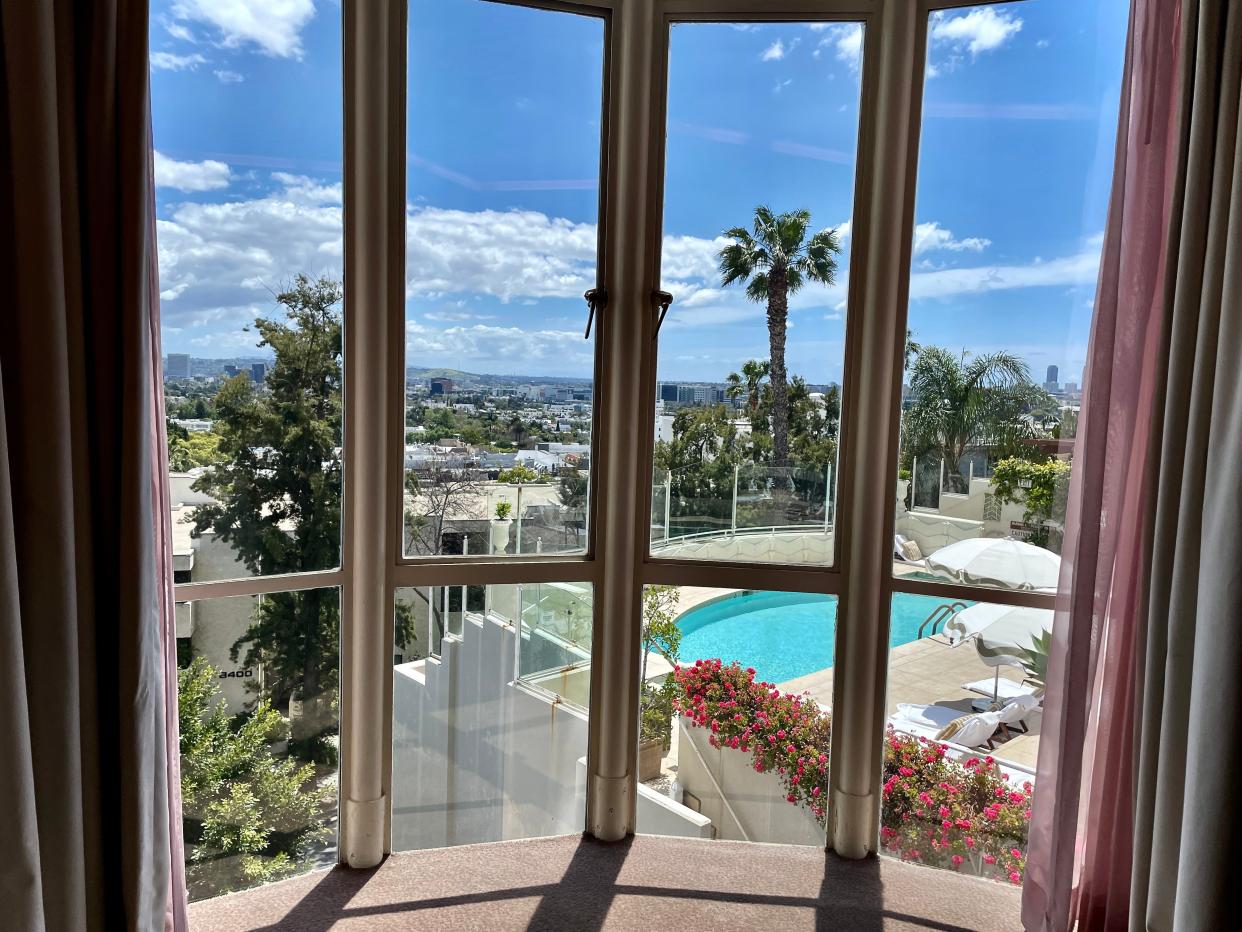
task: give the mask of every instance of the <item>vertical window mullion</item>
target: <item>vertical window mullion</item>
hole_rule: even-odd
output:
[[[926,40],[926,11],[905,0],[887,0],[880,7],[875,29],[868,31],[864,56],[864,100],[873,101],[865,114],[860,156],[858,240],[851,260],[859,266],[847,324],[840,503],[838,513],[843,579],[835,655],[828,845],[845,857],[859,858],[876,851],[879,820],[891,582],[891,533],[894,503],[890,478],[895,472],[903,337],[910,262],[918,124]]]
[[[392,345],[392,321],[404,313],[404,148],[405,0],[347,1],[344,5],[344,63],[345,375],[343,545],[344,584],[341,611],[341,710],[340,861],[358,869],[377,865],[387,848],[391,682],[392,595],[388,572],[396,557],[390,516],[398,511],[390,500],[392,460],[388,410],[399,357]]]
[[[652,371],[653,346],[650,296],[654,286],[660,229],[653,137],[661,81],[652,77],[664,71],[657,57],[663,48],[656,0],[628,0],[614,8],[610,27],[605,188],[601,266],[605,271],[608,302],[598,326],[601,342],[599,435],[593,461],[598,465],[596,554],[600,564],[593,646],[588,753],[587,830],[602,840],[617,840],[634,831],[636,779],[641,597],[638,569],[646,547],[643,485],[650,478],[643,461],[644,444],[634,442],[649,427],[646,409],[634,399],[635,379]]]

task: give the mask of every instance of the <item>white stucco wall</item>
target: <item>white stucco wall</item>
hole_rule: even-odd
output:
[[[822,846],[826,845],[826,834],[809,810],[787,802],[779,774],[755,772],[751,754],[740,750],[713,748],[708,741],[709,730],[689,725],[684,718],[679,718],[678,755],[678,778],[684,790],[700,799],[701,813],[713,821],[718,839]]]
[[[394,851],[578,832],[584,829],[587,714],[514,681],[514,629],[503,617],[473,614],[465,618],[462,635],[445,638],[440,657],[397,666],[394,671],[392,842]],[[707,820],[670,800],[649,798],[656,794],[640,789],[639,818],[664,834],[711,835]]]

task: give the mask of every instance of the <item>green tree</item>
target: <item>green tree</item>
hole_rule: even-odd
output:
[[[1040,464],[1012,456],[997,463],[991,478],[992,491],[1002,503],[1023,504],[1025,509],[1024,522],[1034,527],[1030,537],[1032,543],[1059,551],[1061,531],[1065,521],[1071,465],[1065,460],[1051,459]]]
[[[673,417],[673,440],[657,442],[655,452],[655,469],[669,472],[670,494],[670,517],[692,521],[695,530],[706,530],[728,525],[735,469],[747,452],[746,445],[738,435],[729,410],[723,405],[682,409]]]
[[[181,431],[181,436],[169,435],[169,466],[171,470],[181,472],[197,467],[214,465],[223,462],[223,457],[220,451],[220,437],[217,433],[204,431],[190,432]]]
[[[522,484],[541,482],[542,478],[539,473],[529,467],[519,464],[507,469],[499,470],[496,480],[501,483]]]
[[[214,502],[195,511],[193,534],[212,533],[229,542],[249,572],[262,575],[328,569],[340,560],[341,464],[341,353],[340,282],[301,275],[276,300],[284,311],[284,319],[257,318],[258,346],[271,348],[275,358],[261,393],[245,373],[230,379],[220,388],[215,400],[220,459],[195,484],[195,489],[210,495]],[[339,598],[335,590],[310,590],[267,596],[260,601],[247,630],[233,646],[234,658],[244,649],[247,665],[263,664],[266,690],[276,705],[282,708],[294,694],[318,708],[329,702],[338,680]]]
[[[718,254],[722,288],[737,282],[747,282],[746,296],[753,301],[766,304],[770,346],[769,376],[773,398],[772,430],[773,458],[776,465],[785,466],[788,460],[788,388],[785,361],[785,349],[788,320],[788,298],[809,281],[833,284],[837,266],[834,256],[841,251],[835,230],[823,230],[807,238],[811,220],[810,212],[804,209],[776,215],[767,206],[759,206],[754,211],[753,232],[741,227],[731,228],[722,235],[733,241]]]
[[[474,516],[484,510],[484,489],[476,470],[468,466],[462,466],[446,459],[434,459],[423,469],[407,472],[405,481],[407,500],[404,516],[406,552],[427,554],[439,554],[443,545],[446,521]]]
[[[768,361],[748,360],[742,367],[741,374],[731,372],[727,378],[726,395],[732,400],[746,399],[748,409],[753,415],[758,409],[765,380],[768,376],[770,367]]]
[[[270,745],[286,736],[286,723],[266,700],[260,700],[251,712],[232,720],[220,695],[218,672],[200,657],[178,672],[182,801],[188,846],[187,883],[193,900],[273,880],[293,872],[310,847],[327,836],[326,818],[334,796],[334,784],[320,782],[313,764],[301,764],[273,754]]]
[[[641,681],[643,686],[640,702],[640,740],[661,740],[666,749],[670,743],[675,685],[671,675],[659,686],[647,682],[647,660],[652,652],[657,653],[671,664],[676,664],[679,657],[682,633],[676,622],[677,607],[680,593],[679,587],[670,585],[650,585],[643,589],[643,625],[641,633],[642,655]]]
[[[1023,361],[1011,353],[999,352],[971,357],[964,352],[960,357],[940,347],[924,346],[920,350],[910,372],[909,380],[912,403],[904,418],[904,448],[908,456],[921,456],[928,453],[944,458],[946,477],[960,477],[960,462],[963,457],[1015,423],[1017,411],[1030,386],[1029,369]]]

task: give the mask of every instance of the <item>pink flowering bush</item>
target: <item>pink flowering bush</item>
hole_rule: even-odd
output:
[[[945,746],[931,740],[903,735],[890,729],[886,737],[883,795],[881,815],[881,845],[902,859],[959,870],[964,864],[980,875],[1019,884],[1023,881],[1032,785],[1026,781],[1019,790],[1011,785],[991,756],[960,761],[947,757]]]
[[[955,870],[967,869],[986,877],[1021,884],[1025,869],[1025,853],[1032,789],[1030,782],[1015,790],[990,756],[961,762],[946,755],[945,745],[888,731],[885,745],[881,843],[888,852],[903,859]],[[710,729],[710,745],[751,754],[755,771],[776,773],[783,783],[787,801],[808,808],[822,826],[826,823],[830,715],[804,696],[780,692],[773,684],[755,680],[755,670],[715,659],[674,668],[674,708],[696,727]]]
[[[788,802],[807,806],[822,826],[825,822],[828,782],[829,716],[810,700],[800,696],[780,693],[772,684],[756,681],[754,668],[743,669],[736,663],[724,667],[719,660],[698,660],[694,665],[674,667],[674,708],[699,727],[709,728],[711,746],[732,748],[752,754],[755,771],[776,773],[782,778]]]

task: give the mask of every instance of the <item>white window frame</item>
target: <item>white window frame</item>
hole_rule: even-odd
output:
[[[396,587],[581,581],[595,587],[585,828],[601,840],[617,840],[634,831],[642,586],[656,583],[826,593],[839,598],[834,671],[828,846],[848,858],[877,851],[891,594],[897,592],[1052,608],[1053,597],[893,577],[891,555],[901,391],[928,18],[931,12],[1004,0],[491,0],[604,18],[605,33],[598,284],[608,290],[608,304],[596,317],[596,367],[588,550],[578,555],[407,557],[401,542],[405,383],[404,347],[406,0],[346,0],[343,4],[344,67],[345,417],[342,566],[319,572],[177,585],[176,600],[185,601],[327,587],[341,587],[341,734],[339,859],[353,867],[374,867],[390,848],[393,597]],[[651,298],[660,280],[668,31],[673,21],[862,21],[865,28],[837,484],[836,556],[831,567],[666,560],[648,553],[657,353]]]

